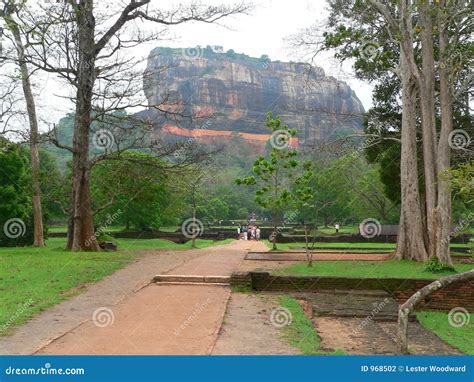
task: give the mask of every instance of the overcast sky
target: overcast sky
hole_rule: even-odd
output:
[[[316,23],[323,25],[327,13],[325,0],[256,0],[251,2],[256,6],[250,15],[233,16],[222,21],[225,26],[210,24],[196,23],[184,24],[170,28],[166,39],[142,46],[127,53],[146,57],[151,49],[156,46],[187,47],[214,45],[222,46],[224,50],[233,49],[237,52],[259,57],[263,54],[267,54],[272,60],[291,61],[302,61],[302,54],[291,48],[285,39],[304,28]],[[72,111],[71,103],[63,101],[56,95],[65,95],[63,87],[59,86],[51,74],[40,81],[40,86],[37,90],[41,93],[42,115],[45,119],[55,122],[68,111]],[[342,69],[337,61],[326,56],[315,59],[315,64],[324,68],[327,74],[347,82],[357,94],[367,110],[371,105],[371,86],[353,78],[351,66],[347,63]],[[162,7],[176,5],[177,1],[167,0],[152,0]],[[230,4],[236,2],[225,0],[201,0],[205,4]],[[186,4],[186,0],[180,1]]]

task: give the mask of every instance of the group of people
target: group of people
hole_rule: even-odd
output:
[[[260,240],[261,232],[259,226],[249,225],[245,226],[242,226],[237,228],[238,238],[241,240]]]

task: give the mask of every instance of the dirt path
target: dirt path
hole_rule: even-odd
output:
[[[270,319],[272,309],[276,307],[269,299],[264,299],[252,294],[232,293],[221,330],[215,347],[212,354],[233,355],[245,354],[246,355],[259,355],[300,354],[299,350],[289,345],[282,337],[281,329],[276,327],[271,324]]]
[[[214,344],[221,325],[230,292],[230,287],[193,285],[158,285],[152,284],[128,296],[117,305],[99,306],[95,321],[90,318],[94,311],[89,311],[88,320],[41,349],[37,354],[209,354]],[[173,269],[168,270],[167,274],[186,275],[208,275],[228,276],[240,264],[249,249],[263,249],[264,243],[237,241],[225,246],[208,248],[199,252],[207,251],[207,255],[188,258],[188,261]],[[164,272],[155,268],[153,275]]]

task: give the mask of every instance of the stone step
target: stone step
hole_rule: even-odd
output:
[[[217,276],[211,275],[207,276],[199,275],[174,275],[164,274],[162,275],[157,275],[153,278],[153,282],[163,284],[163,283],[170,284],[186,284],[209,285],[230,285],[230,276]]]

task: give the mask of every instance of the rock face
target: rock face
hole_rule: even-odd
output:
[[[266,56],[259,59],[233,53],[217,53],[210,49],[184,49],[156,48],[150,52],[144,80],[144,89],[149,105],[148,116],[166,132],[173,135],[206,137],[211,136],[220,138],[237,136],[255,142],[265,142],[268,138],[269,131],[265,124],[266,113],[270,111],[276,115],[280,115],[284,123],[297,130],[297,136],[300,143],[306,143],[322,139],[329,139],[361,128],[363,108],[362,104],[348,85],[332,77],[326,76],[323,69],[299,63],[272,62]],[[157,111],[157,109],[177,112],[169,114]],[[192,121],[182,116],[194,116]]]

